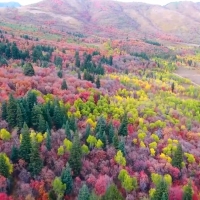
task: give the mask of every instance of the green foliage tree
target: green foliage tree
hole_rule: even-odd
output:
[[[22,128],[24,123],[23,114],[21,110],[20,104],[18,102],[17,105],[17,118],[16,119],[17,127],[21,129]]]
[[[35,74],[34,68],[33,67],[31,63],[26,63],[24,67],[24,75],[27,76],[34,76]]]
[[[61,178],[63,184],[66,184],[67,188],[66,186],[65,194],[68,195],[72,192],[73,188],[73,181],[72,177],[71,173],[72,175],[71,169],[68,163],[67,162],[66,168],[62,171]]]
[[[40,116],[42,115],[41,106],[39,105],[34,105],[32,110],[31,117],[31,122],[32,126],[34,129],[34,130],[38,131],[39,130]]]
[[[121,151],[123,154],[124,157],[126,154],[125,149],[125,145],[124,141],[120,141],[118,146],[118,150],[122,150]]]
[[[10,157],[13,163],[17,163],[19,157],[18,153],[19,155],[19,151],[17,147],[16,146],[12,146],[11,155],[11,157]]]
[[[117,150],[119,146],[119,139],[117,134],[114,134],[113,141],[113,145]]]
[[[86,184],[85,183],[79,191],[78,198],[78,200],[89,200],[90,196],[89,190]]]
[[[191,183],[188,184],[188,185],[184,187],[183,198],[183,200],[192,200],[193,193]]]
[[[179,144],[177,148],[177,149],[172,157],[172,164],[173,166],[178,168],[181,169],[182,168],[183,158],[183,152],[181,144]]]
[[[70,132],[69,122],[67,121],[65,125],[65,132],[67,139],[72,140],[71,131]]]
[[[7,178],[9,177],[9,167],[6,161],[6,158],[4,154],[2,153],[0,153],[0,175],[1,175]]]
[[[84,136],[84,139],[87,140],[87,139],[91,133],[91,129],[90,124],[87,124]]]
[[[77,129],[76,121],[74,116],[73,114],[69,121],[69,124],[70,130],[72,130],[74,133]]]
[[[114,132],[114,128],[112,122],[109,126],[108,135],[108,143],[111,144],[113,143]]]
[[[49,129],[48,127],[46,133],[47,131],[46,145],[47,148],[49,152],[50,151],[52,147],[51,146],[51,134]]]
[[[62,91],[63,90],[67,90],[68,88],[67,84],[65,79],[64,78],[61,86]]]
[[[99,88],[101,87],[100,80],[99,76],[98,75],[96,82],[96,87]]]
[[[31,91],[29,91],[26,98],[28,106],[31,112],[32,110],[35,104],[36,106],[37,102],[37,97],[35,93]]]
[[[95,128],[95,132],[96,134],[100,132],[102,132],[103,133],[106,129],[106,121],[103,116],[100,116],[100,117],[97,122],[97,124]]]
[[[154,193],[152,198],[150,199],[153,200],[162,200],[162,198],[166,198],[166,196],[168,200],[168,188],[167,184],[163,178],[162,178],[159,184],[157,184],[156,189],[156,191]]]
[[[175,87],[175,83],[173,82],[171,86],[171,91],[174,92]]]
[[[70,153],[69,164],[72,169],[73,173],[73,176],[76,177],[80,175],[81,167],[82,169],[82,164],[81,160],[82,156],[81,145],[79,137],[77,133],[75,133],[73,143],[72,148]]]
[[[128,132],[127,131],[127,127],[128,123],[127,114],[125,114],[122,120],[119,130],[119,135],[126,136],[127,136]]]
[[[78,72],[78,79],[82,80],[81,79],[81,74],[79,70]]]
[[[112,184],[107,190],[105,194],[102,198],[101,200],[122,200],[124,199],[120,192],[119,191],[115,184]]]
[[[55,192],[57,196],[57,200],[62,200],[67,186],[65,185],[67,184],[63,184],[61,180],[61,178],[57,177],[56,177],[53,182],[52,184],[53,188],[53,189]]]
[[[62,128],[63,122],[63,115],[59,104],[57,104],[54,108],[54,114],[53,118],[54,124],[56,128],[57,129],[58,129]]]
[[[46,128],[46,123],[44,118],[42,114],[40,114],[39,117],[38,130],[39,132],[44,133],[45,133],[47,126]]]
[[[31,147],[30,157],[29,170],[32,176],[34,177],[38,175],[39,175],[39,174],[41,171],[43,166],[43,162],[41,158],[40,157],[39,150],[39,146],[37,142],[35,141],[33,141]]]
[[[1,109],[2,111],[2,118],[3,120],[7,120],[7,102],[5,101],[3,101]]]
[[[12,94],[9,96],[9,98],[7,106],[7,120],[10,126],[13,128],[17,125],[16,116],[17,118],[17,103],[15,99]]]
[[[22,139],[20,144],[19,153],[19,157],[23,159],[27,162],[29,163],[30,159],[29,157],[31,149],[31,140],[28,127],[26,123],[24,123],[23,128],[21,132],[22,136]]]

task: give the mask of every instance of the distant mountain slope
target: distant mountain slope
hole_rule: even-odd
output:
[[[64,31],[80,32],[85,34],[124,38],[130,37],[139,38],[158,38],[166,40],[190,42],[200,42],[200,3],[186,2],[177,2],[171,3],[165,6],[153,5],[142,3],[138,3],[134,2],[126,3],[108,0],[44,0],[40,2],[32,5],[19,8],[16,16],[16,12],[14,13],[3,10],[0,13],[7,20],[12,19],[10,20],[20,19],[20,23],[29,23],[53,29]]]
[[[14,8],[21,7],[21,5],[17,2],[0,2],[0,8],[13,7]]]

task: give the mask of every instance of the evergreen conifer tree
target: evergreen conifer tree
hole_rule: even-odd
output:
[[[46,133],[47,131],[46,145],[47,148],[49,152],[50,151],[52,147],[51,146],[51,134],[49,129],[48,127]]]
[[[66,184],[67,188],[66,186],[65,194],[68,195],[72,192],[73,188],[73,182],[71,169],[68,163],[67,162],[66,168],[62,171],[61,178],[63,184]]]
[[[65,132],[67,139],[72,140],[71,132],[70,129],[68,121],[67,121],[65,125]]]
[[[7,106],[7,120],[10,126],[13,128],[17,125],[16,116],[17,118],[17,103],[12,94],[9,96],[9,100]]]
[[[0,175],[4,176],[6,178],[10,177],[9,176],[9,167],[6,161],[6,159],[3,153],[0,153]]]
[[[67,90],[68,88],[67,84],[65,79],[64,78],[61,86],[62,91],[63,90]]]
[[[18,159],[18,155],[19,151],[17,147],[13,146],[11,152],[11,159],[13,163],[17,163]]]
[[[82,164],[81,160],[82,156],[81,145],[79,137],[77,133],[76,132],[74,136],[72,148],[70,153],[69,164],[72,169],[73,173],[73,176],[76,177],[80,175],[81,167],[82,169]]]
[[[172,164],[173,166],[178,168],[181,169],[182,168],[183,156],[183,152],[181,144],[179,144],[177,148],[177,149],[172,157]]]
[[[191,183],[189,183],[186,187],[185,185],[183,196],[183,200],[192,200],[193,193]]]
[[[3,120],[7,120],[7,103],[4,101],[2,104],[2,109],[1,107],[2,111],[2,118]]]
[[[99,88],[101,87],[100,80],[99,76],[98,75],[96,82],[96,87]]]
[[[122,120],[119,130],[119,135],[126,136],[127,136],[128,132],[127,131],[127,127],[128,123],[127,114],[125,114]]]
[[[117,185],[112,184],[107,190],[105,194],[102,198],[102,200],[121,200],[125,199],[123,197],[116,186]]]
[[[35,141],[33,141],[31,147],[30,157],[29,170],[32,176],[34,177],[38,175],[39,175],[40,171],[41,172],[43,165],[42,159],[40,157],[39,150],[39,146],[37,142]]]
[[[22,131],[21,130],[22,135],[22,139],[20,144],[19,153],[19,157],[23,159],[24,160],[29,163],[30,159],[31,142],[31,140],[30,135],[28,127],[26,123],[24,123]]]
[[[20,130],[22,128],[24,123],[23,114],[21,108],[20,103],[17,103],[17,116],[16,120],[17,126]]]
[[[24,75],[27,76],[34,76],[35,74],[34,68],[33,67],[31,63],[26,63],[24,67]]]
[[[38,131],[42,133],[45,133],[46,129],[47,129],[45,120],[42,114],[40,114],[39,118]]]
[[[89,200],[90,196],[89,190],[87,186],[87,185],[84,184],[80,190],[79,189],[78,200]]]

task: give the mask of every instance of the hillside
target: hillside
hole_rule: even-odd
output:
[[[147,37],[173,41],[181,41],[193,43],[197,43],[200,41],[199,32],[200,24],[199,20],[200,12],[200,3],[185,2],[171,3],[165,6],[151,5],[140,3],[125,3],[108,0],[98,0],[100,1],[88,0],[45,0],[38,3],[20,8],[15,12],[8,12],[1,8],[1,17],[6,20],[10,20],[20,24],[21,23],[33,24],[42,27],[65,31],[80,32],[86,35],[92,35],[90,34],[98,35],[102,37],[114,37],[125,38],[129,37],[143,38]]]
[[[167,20],[172,24],[176,20],[170,19],[170,14],[174,17],[180,15],[179,24],[184,23],[188,14],[183,8],[192,7],[192,3],[169,4],[163,7],[136,3],[123,3],[108,1],[74,0],[62,1],[45,1],[32,5],[19,8],[1,8],[0,35],[0,200],[184,200],[200,200],[200,69],[200,47],[196,44],[190,44],[176,41],[186,40],[164,34],[155,30]],[[194,14],[188,20],[195,21],[197,13],[197,7],[193,7]],[[176,27],[167,26],[177,32]],[[161,13],[169,13],[161,18]],[[188,35],[187,31],[183,32]]]

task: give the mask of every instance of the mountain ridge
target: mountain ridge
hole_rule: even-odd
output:
[[[64,0],[44,0],[40,2],[18,8],[18,15],[20,16],[21,22],[34,24],[38,26],[43,26],[51,24],[51,28],[62,31],[70,31],[80,32],[88,35],[92,34],[101,36],[112,37],[117,37],[121,38],[126,37],[152,38],[156,38],[177,41],[193,42],[197,43],[200,42],[198,30],[200,29],[200,23],[198,20],[200,16],[200,4],[192,2],[173,2],[163,6],[137,2],[129,2],[109,1],[101,0],[97,1],[91,0],[72,0],[68,1]],[[2,14],[7,19],[13,19],[14,17]]]

